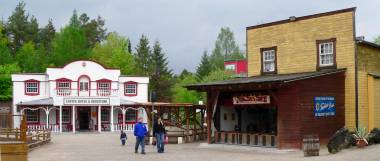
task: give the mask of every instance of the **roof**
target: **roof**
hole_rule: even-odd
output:
[[[35,100],[23,102],[22,101],[17,104],[18,105],[53,105],[53,99],[54,98],[51,97],[47,98]]]
[[[135,105],[140,104],[140,103],[132,101],[121,99],[120,100],[120,105]]]
[[[356,42],[359,44],[362,44],[370,46],[376,48],[380,49],[380,45],[375,43],[363,40],[359,39],[358,38]]]
[[[259,28],[270,26],[287,23],[296,21],[308,19],[315,18],[332,15],[347,12],[354,12],[356,9],[356,7],[351,7],[353,8],[349,8],[338,10],[327,12],[315,14],[299,17],[297,17],[293,16],[288,19],[280,20],[281,21],[276,21],[268,23],[261,24],[252,26],[246,27],[246,30],[254,29]]]
[[[281,74],[271,75],[257,76],[227,80],[213,82],[207,83],[203,83],[191,85],[186,86],[186,88],[191,89],[196,89],[197,87],[210,86],[232,85],[241,84],[263,83],[286,83],[301,80],[313,78],[322,76],[327,75],[329,75],[346,71],[345,67],[344,69],[332,69],[320,71],[312,72],[297,73],[287,74]]]
[[[380,78],[380,73],[377,73],[372,72],[368,73],[368,74],[376,78]]]

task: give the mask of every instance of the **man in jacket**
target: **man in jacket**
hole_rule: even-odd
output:
[[[145,154],[145,142],[144,144],[145,136],[146,136],[148,131],[147,130],[146,125],[142,122],[143,120],[140,116],[138,119],[138,123],[135,124],[134,131],[134,135],[136,136],[135,153],[138,153],[138,148],[140,144],[141,148],[141,154]]]
[[[159,117],[155,123],[154,122],[153,131],[153,136],[155,136],[157,141],[157,147],[158,153],[164,153],[164,141],[166,132],[164,124],[160,117]]]

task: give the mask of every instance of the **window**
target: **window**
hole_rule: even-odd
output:
[[[235,71],[235,67],[236,69],[235,64],[227,64],[225,67],[226,70]]]
[[[26,121],[29,123],[38,123],[39,121],[39,110],[25,110],[26,117]]]
[[[71,82],[69,81],[58,81],[57,84],[57,95],[62,96],[69,96],[71,92]]]
[[[80,91],[88,91],[88,82],[80,82]]]
[[[318,68],[331,67],[336,67],[335,58],[335,46],[336,39],[334,38],[330,39],[324,40],[317,40],[317,56],[318,60],[317,65]]]
[[[125,117],[125,121],[128,122],[136,122],[137,118],[137,112],[136,110],[128,109],[126,112]]]
[[[137,94],[137,83],[135,82],[126,82],[124,86],[124,94],[127,96],[136,96]]]
[[[276,51],[276,47],[272,47],[270,48],[263,48],[261,49],[262,57],[262,73],[276,73],[277,71]]]
[[[62,123],[70,123],[71,117],[71,110],[67,108],[63,108],[62,111]]]
[[[101,121],[104,122],[109,122],[110,120],[110,109],[101,109]]]
[[[98,82],[97,85],[98,95],[101,96],[109,96],[111,93],[110,88],[111,90],[111,82]]]
[[[35,80],[29,80],[25,82],[25,95],[39,95],[39,82]]]

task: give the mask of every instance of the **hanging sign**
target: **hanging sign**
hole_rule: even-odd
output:
[[[67,105],[109,105],[110,103],[110,99],[108,98],[64,98],[64,104]]]
[[[233,99],[233,103],[234,105],[247,104],[270,104],[270,96],[268,95],[240,95],[238,96],[234,96]]]
[[[330,116],[334,116],[336,112],[336,104],[335,97],[329,96],[317,96],[319,97],[314,97],[314,113],[316,117]]]

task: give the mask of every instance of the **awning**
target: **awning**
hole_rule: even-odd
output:
[[[206,87],[217,86],[239,85],[244,84],[252,84],[273,83],[285,83],[302,80],[307,79],[314,78],[322,76],[334,74],[344,72],[346,71],[345,67],[344,69],[331,69],[313,72],[296,73],[288,74],[281,74],[269,75],[257,76],[227,80],[213,82],[207,83],[203,83],[185,86],[185,88],[192,90],[201,90]]]
[[[22,102],[22,101],[17,104],[18,105],[53,105],[53,98],[51,97],[42,99],[28,101]]]
[[[368,73],[368,74],[376,78],[380,78],[380,73],[377,73],[372,72]]]

